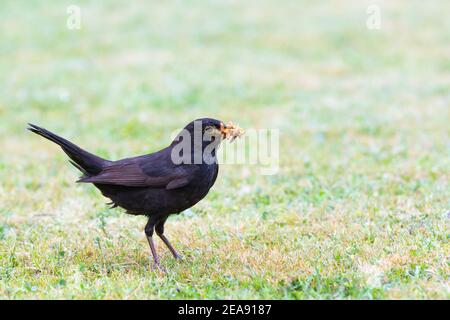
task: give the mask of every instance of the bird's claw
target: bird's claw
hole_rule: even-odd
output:
[[[175,254],[173,255],[176,260],[179,261],[183,261],[184,259],[182,255],[181,257],[181,255],[177,253],[178,254]]]
[[[167,271],[165,267],[161,265],[159,261],[153,261],[152,258],[150,262],[151,270],[154,271],[158,271],[162,272],[167,273]]]

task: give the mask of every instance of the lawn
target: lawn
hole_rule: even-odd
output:
[[[159,1],[145,2],[109,1],[0,1],[0,299],[48,298],[91,299],[219,299],[319,299],[450,299],[450,58],[450,1]],[[168,145],[172,132],[200,116],[234,121],[245,128],[275,128],[280,130],[280,168],[276,175],[262,175],[257,165],[222,165],[215,187],[201,203],[168,221],[165,233],[185,259],[176,262],[158,238],[157,248],[167,272],[151,270],[148,245],[143,232],[146,218],[127,215],[120,209],[109,210],[104,199],[92,185],[74,183],[79,174],[57,146],[24,130],[28,121],[39,124],[106,158],[113,159],[152,152]],[[381,29],[367,29],[367,5],[376,3],[381,9]],[[81,8],[81,29],[67,29],[67,7],[73,3]]]

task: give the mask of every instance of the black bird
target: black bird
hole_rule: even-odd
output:
[[[152,237],[155,231],[171,252],[176,259],[181,258],[164,235],[164,225],[169,215],[177,214],[186,209],[191,207],[205,197],[216,180],[218,172],[216,153],[218,146],[223,139],[229,138],[233,139],[243,134],[243,130],[231,123],[225,125],[219,120],[208,118],[202,118],[191,122],[181,131],[168,147],[151,154],[128,158],[116,161],[107,160],[86,151],[65,139],[41,127],[31,124],[27,129],[59,145],[66,154],[71,158],[70,162],[84,174],[77,182],[92,183],[100,190],[103,195],[111,200],[112,207],[122,207],[130,214],[148,216],[148,221],[145,227],[145,232],[155,263],[159,267],[159,260]]]

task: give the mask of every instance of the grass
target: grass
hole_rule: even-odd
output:
[[[450,139],[450,21],[444,13],[450,11],[449,1],[379,1],[382,15],[381,31],[366,29],[366,6],[378,1],[212,1],[168,1],[149,4],[112,1],[107,5],[90,1],[7,1],[0,4],[0,147],[0,297],[6,299],[42,298],[109,299],[197,298],[360,299],[449,299]],[[149,270],[149,249],[143,233],[146,218],[129,216],[118,209],[107,211],[104,198],[92,186],[75,184],[78,174],[57,147],[23,130],[27,122],[38,123],[111,160],[151,152],[169,144],[169,134],[192,119],[205,116],[234,121],[247,128],[280,128],[280,169],[277,175],[263,177],[256,166],[222,165],[217,183],[207,197],[195,207],[169,219],[165,232],[186,259],[178,264],[158,240],[158,250],[168,273]],[[66,29],[67,5],[78,4],[82,11],[82,30]]]

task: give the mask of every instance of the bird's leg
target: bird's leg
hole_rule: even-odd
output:
[[[167,217],[157,222],[155,229],[157,235],[158,235],[168,248],[171,252],[175,259],[180,260],[181,260],[181,257],[173,247],[169,241],[165,236],[163,233],[164,233],[164,226],[165,222],[167,219]]]
[[[156,251],[155,245],[152,237],[153,235],[154,229],[156,222],[155,218],[150,217],[145,227],[145,232],[151,251],[155,264],[155,265],[159,267],[160,265],[159,259],[157,254]]]

